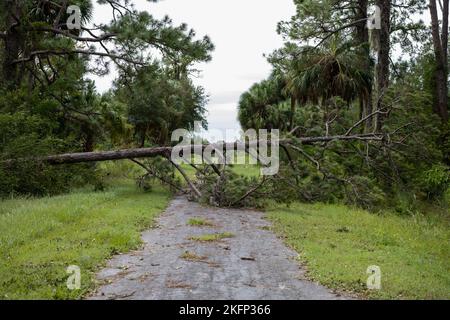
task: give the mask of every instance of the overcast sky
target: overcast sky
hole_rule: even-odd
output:
[[[240,126],[237,120],[237,105],[240,94],[247,90],[253,83],[258,82],[268,76],[271,68],[263,56],[264,53],[270,53],[282,45],[281,37],[276,33],[276,26],[279,21],[289,19],[295,12],[295,7],[292,0],[166,0],[155,3],[151,3],[144,0],[133,0],[139,10],[145,10],[158,18],[168,15],[172,18],[175,24],[187,23],[189,27],[194,29],[199,37],[206,35],[210,36],[216,47],[212,61],[199,67],[202,71],[201,78],[194,80],[197,84],[202,85],[210,96],[210,102],[208,106],[208,118],[210,129],[217,129],[221,130],[230,129],[238,130]],[[107,22],[111,19],[109,7],[96,5],[94,13],[94,19],[96,23]],[[99,91],[104,92],[110,88],[114,73],[102,78],[94,77]]]
[[[175,25],[186,23],[197,32],[198,38],[209,35],[216,47],[212,62],[195,66],[202,71],[200,78],[195,79],[195,83],[204,87],[210,96],[210,101],[208,107],[208,119],[210,130],[206,137],[212,140],[223,140],[210,133],[214,130],[239,130],[240,126],[237,120],[237,106],[240,95],[256,82],[263,80],[269,75],[271,68],[263,56],[282,46],[282,39],[276,32],[277,23],[282,20],[286,20],[295,14],[295,7],[292,0],[162,0],[156,3],[152,3],[145,0],[132,0],[138,10],[147,11],[155,17],[162,18],[167,15],[173,19]],[[107,23],[112,19],[110,7],[106,5],[99,6],[95,0],[94,23]],[[103,92],[109,89],[115,76],[114,71],[110,75],[100,78],[92,76],[96,83],[99,91]],[[422,19],[429,25],[429,14],[426,10],[424,15],[415,15],[416,20]],[[398,50],[393,48],[395,57]],[[234,140],[233,136],[226,140]]]

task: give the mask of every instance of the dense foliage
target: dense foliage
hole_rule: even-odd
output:
[[[216,168],[208,166],[196,168],[197,178],[193,181],[165,157],[136,163],[148,172],[137,183],[148,190],[152,180],[157,179],[175,190],[181,189],[175,170],[179,171],[197,198],[220,206],[260,206],[265,199],[271,198],[281,202],[302,201],[346,202],[372,209],[387,205],[401,212],[411,212],[416,200],[441,201],[448,195],[450,152],[448,111],[448,2],[439,8],[423,0],[376,1],[296,0],[297,11],[290,21],[280,22],[278,31],[285,41],[284,46],[267,57],[273,68],[271,75],[242,94],[239,104],[239,121],[244,129],[280,129],[283,138],[292,141],[281,148],[282,169],[276,176],[268,178],[241,176],[232,168]],[[194,121],[208,128],[205,117],[207,97],[203,88],[196,86],[192,80],[195,63],[209,61],[213,46],[209,38],[197,39],[195,33],[184,25],[174,26],[168,17],[158,21],[148,13],[135,10],[130,1],[97,0],[111,10],[113,18],[109,24],[92,25],[93,0],[78,0],[82,16],[80,29],[68,28],[67,1],[10,0],[3,3],[0,18],[0,53],[2,77],[0,83],[0,159],[0,194],[51,194],[68,190],[74,185],[90,183],[101,189],[100,175],[95,165],[69,166],[50,166],[35,160],[43,155],[66,152],[90,152],[95,150],[169,145],[171,133],[178,128],[194,129]],[[114,64],[118,74],[110,91],[99,95],[88,74],[106,75]],[[381,29],[366,28],[372,3],[380,7]],[[431,27],[413,17],[429,7],[432,19]],[[302,143],[302,137],[338,137],[314,143]]]
[[[96,165],[57,167],[51,167],[35,161],[23,160],[50,154],[66,152],[88,152],[101,149],[166,144],[172,130],[176,128],[192,128],[195,121],[202,121],[206,127],[204,106],[207,98],[203,89],[195,86],[190,79],[192,63],[208,61],[213,45],[208,38],[196,39],[195,32],[188,29],[186,25],[174,26],[168,17],[158,21],[146,12],[136,11],[129,0],[97,0],[104,10],[111,10],[112,21],[108,24],[92,25],[93,0],[71,1],[81,8],[81,29],[70,29],[68,25],[69,16],[67,12],[68,2],[63,0],[48,1],[42,0],[10,0],[1,2],[0,19],[0,160],[16,159],[12,162],[0,164],[0,195],[5,196],[12,193],[33,194],[52,194],[69,190],[71,186],[88,182],[96,185]],[[120,74],[112,90],[102,95],[97,92],[94,83],[87,78],[89,74],[106,75],[114,65]]]
[[[272,76],[256,84],[241,96],[239,104],[239,120],[244,128],[277,128],[283,131],[283,135],[294,139],[317,136],[341,136],[355,133],[364,134],[376,133],[383,137],[383,141],[342,141],[338,139],[325,143],[302,147],[300,156],[294,156],[295,148],[283,148],[283,168],[277,178],[279,182],[269,194],[278,201],[290,194],[292,200],[354,203],[372,209],[387,205],[401,212],[411,212],[416,200],[442,200],[449,187],[449,122],[445,112],[439,109],[436,60],[432,44],[437,40],[430,37],[429,28],[421,21],[414,21],[411,13],[423,11],[427,6],[425,1],[387,1],[392,5],[388,14],[396,18],[385,36],[381,30],[368,30],[365,26],[369,1],[296,1],[297,13],[289,22],[280,22],[279,31],[286,41],[285,46],[267,57],[273,67]],[[383,66],[383,55],[379,48],[386,41],[391,45],[389,66]],[[395,56],[408,57],[394,61],[394,44],[402,44]],[[441,23],[441,30],[445,37],[445,18]],[[275,190],[282,188],[282,196],[278,196]]]

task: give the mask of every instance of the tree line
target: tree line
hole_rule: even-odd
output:
[[[181,166],[171,163],[166,154],[170,147],[170,133],[177,128],[193,129],[196,120],[207,126],[205,117],[207,98],[204,88],[193,85],[194,63],[209,61],[214,47],[209,37],[199,38],[185,25],[175,26],[168,17],[158,21],[148,13],[136,11],[128,0],[101,0],[97,2],[112,11],[110,24],[92,25],[92,0],[76,0],[83,16],[80,31],[67,28],[67,0],[7,0],[2,3],[0,22],[1,95],[0,99],[1,175],[0,194],[51,194],[67,190],[72,186],[96,182],[98,167],[78,159],[104,160],[111,156],[131,160],[147,172],[137,183],[145,188],[155,178],[177,191],[183,189],[174,172],[180,171],[195,198],[221,206],[259,206],[269,199],[282,202],[301,201],[343,202],[373,209],[388,206],[400,212],[413,213],[417,200],[442,201],[448,193],[450,155],[448,109],[448,1],[389,0],[295,0],[296,12],[290,20],[280,22],[276,31],[285,39],[283,47],[266,56],[273,69],[271,75],[242,94],[239,103],[239,120],[243,129],[280,129],[282,133],[280,173],[272,177],[247,177],[236,174],[231,166],[193,166],[198,178],[192,182]],[[106,75],[113,64],[119,73],[110,92],[98,94],[93,83],[85,76],[90,73]],[[429,25],[416,18],[427,10],[432,20]],[[82,164],[68,166],[54,166],[50,164],[73,162]],[[134,156],[145,154],[152,158],[138,161]],[[114,153],[112,149],[128,149]],[[373,16],[373,4],[378,8]]]
[[[380,204],[411,212],[417,199],[438,199],[448,192],[449,175],[448,62],[448,1],[400,0],[354,0],[344,1],[324,0],[320,1],[294,0],[297,10],[291,20],[279,22],[278,33],[284,38],[284,46],[266,57],[274,68],[269,78],[255,84],[241,96],[239,104],[239,121],[244,128],[279,128],[288,136],[299,139],[306,136],[334,136],[351,133],[382,135],[386,143],[381,145],[374,140],[345,143],[335,141],[314,147],[303,147],[302,155],[298,160],[286,155],[287,162],[294,162],[300,172],[301,179],[291,179],[297,190],[303,190],[302,198],[306,201],[345,201],[373,208]],[[431,18],[430,25],[419,19],[427,12]],[[349,184],[349,192],[344,191]]]
[[[210,61],[214,46],[208,37],[198,37],[186,24],[174,25],[169,17],[158,20],[148,13],[136,10],[130,0],[98,0],[101,10],[109,10],[112,19],[108,24],[93,24],[93,0],[5,0],[0,5],[0,141],[1,159],[13,159],[69,152],[89,152],[103,149],[163,145],[169,143],[170,133],[177,128],[193,128],[195,121],[201,121],[206,128],[205,107],[208,98],[203,88],[194,85],[191,75],[196,72],[193,68],[193,63]],[[0,168],[0,193],[50,194],[68,189],[71,185],[90,182],[94,166],[75,166],[64,168],[53,168],[41,163],[17,162]],[[113,66],[119,73],[110,91],[104,94],[98,93],[88,74],[107,75]],[[81,13],[80,29],[71,29],[68,25],[69,16],[68,5],[77,5]]]

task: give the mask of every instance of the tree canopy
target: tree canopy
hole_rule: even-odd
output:
[[[214,46],[208,37],[199,38],[186,24],[174,25],[169,17],[158,20],[147,12],[137,11],[130,0],[97,0],[102,9],[111,11],[111,22],[98,25],[93,23],[93,0],[68,1],[64,0],[7,0],[0,3],[0,73],[0,113],[7,118],[1,149],[2,158],[19,157],[25,152],[24,133],[10,134],[15,127],[29,122],[43,124],[30,126],[27,143],[46,143],[45,149],[34,148],[29,154],[47,154],[65,151],[84,151],[121,146],[141,146],[167,143],[170,132],[176,128],[192,128],[195,121],[201,121],[206,127],[205,112],[206,95],[203,88],[195,86],[190,78],[194,63],[210,61]],[[97,92],[94,83],[88,79],[87,74],[106,75],[114,68],[120,73],[109,93],[101,95]],[[79,29],[70,27],[72,13],[68,5],[76,5],[80,9],[81,17]],[[17,168],[4,168],[4,174],[22,175]],[[4,187],[7,192],[16,187],[9,184]]]
[[[294,195],[303,190],[303,200],[316,198],[325,201],[335,201],[336,196],[371,207],[389,194],[394,207],[403,201],[394,198],[404,195],[413,204],[411,197],[436,197],[436,193],[430,193],[429,179],[432,174],[437,181],[448,181],[449,153],[448,93],[448,47],[442,43],[448,44],[448,0],[437,6],[435,1],[371,1],[363,0],[341,1],[327,0],[319,1],[295,0],[297,11],[290,21],[279,22],[278,31],[285,41],[285,45],[268,56],[268,61],[274,66],[270,78],[254,85],[242,95],[239,104],[239,120],[244,128],[279,128],[288,136],[300,139],[306,136],[330,136],[354,134],[380,134],[388,144],[380,145],[373,141],[358,141],[344,144],[337,141],[300,149],[296,147],[285,148],[286,171],[284,179],[290,180]],[[368,28],[373,5],[377,5],[379,28]],[[435,17],[428,26],[416,17],[427,8]],[[447,184],[442,183],[440,193],[446,192]],[[291,155],[301,150],[299,160]]]

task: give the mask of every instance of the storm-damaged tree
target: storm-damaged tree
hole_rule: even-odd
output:
[[[400,194],[409,190],[408,196],[422,197],[430,174],[430,167],[444,165],[448,147],[448,138],[439,138],[444,134],[431,111],[432,96],[424,84],[428,85],[427,76],[421,67],[423,62],[418,58],[426,52],[421,45],[430,37],[421,21],[414,21],[414,14],[426,8],[426,1],[317,1],[297,0],[297,13],[290,22],[280,23],[279,30],[286,40],[285,45],[268,58],[274,67],[274,74],[267,81],[273,81],[274,76],[283,83],[285,95],[283,102],[274,105],[258,97],[258,86],[265,87],[263,81],[242,95],[240,105],[240,121],[244,127],[252,122],[251,114],[258,114],[258,122],[261,126],[268,125],[275,119],[280,123],[292,123],[288,126],[280,126],[284,135],[294,138],[318,136],[334,136],[343,132],[350,134],[365,127],[365,132],[380,134],[386,144],[378,144],[371,141],[357,140],[345,143],[335,140],[313,146],[293,145],[284,145],[283,165],[276,183],[284,182],[283,195],[289,194],[288,189],[305,201],[333,201],[350,198],[364,206],[371,206],[379,201],[388,201],[384,193],[396,195],[391,202]],[[377,4],[380,9],[380,29],[364,29],[369,15],[367,11],[368,4]],[[401,44],[401,52],[415,57],[400,63],[393,62],[390,56],[394,44]],[[440,193],[445,192],[447,184],[439,184]],[[442,174],[437,180],[448,181],[447,174]],[[372,64],[370,55],[372,51],[377,64]],[[355,102],[359,102],[360,112],[355,112]],[[344,193],[344,185],[350,186],[349,191]],[[290,117],[285,116],[290,104]],[[398,140],[394,136],[399,134],[403,137]],[[373,100],[374,110],[369,109]]]

